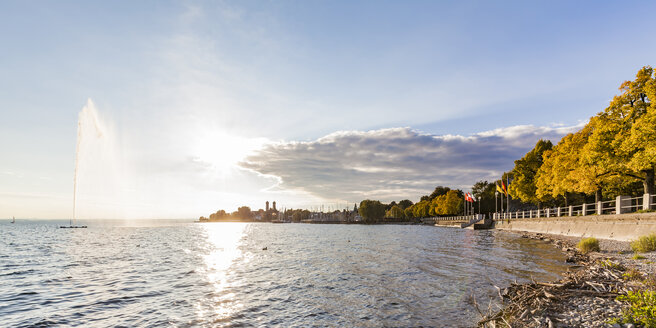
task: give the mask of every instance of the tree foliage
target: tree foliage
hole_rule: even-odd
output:
[[[656,77],[652,68],[647,66],[638,71],[635,80],[623,82],[620,86],[620,94],[614,97],[607,108],[593,117],[580,131],[566,136],[551,150],[543,153],[543,165],[539,168],[536,180],[536,195],[538,199],[561,196],[567,198],[570,193],[594,194],[596,202],[602,199],[602,195],[610,196],[631,193],[635,188],[637,183],[642,183],[644,193],[654,193],[654,168],[656,164],[656,92]]]
[[[455,215],[459,214],[463,212],[463,196],[456,190],[449,190],[446,194],[438,196],[432,201],[433,210],[435,215]]]
[[[617,175],[642,181],[645,193],[653,193],[654,175],[654,168],[656,161],[653,142],[655,137],[654,132],[656,122],[655,115],[654,93],[653,89],[655,83],[654,70],[650,67],[643,67],[637,74],[635,80],[622,83],[619,89],[621,93],[615,96],[605,110],[591,119],[590,123],[592,131],[583,153],[584,159],[589,163],[593,163],[610,176]]]
[[[404,199],[404,200],[399,201],[398,205],[400,208],[404,210],[413,205],[413,203],[412,201],[408,199]]]
[[[253,218],[253,214],[251,211],[250,207],[246,206],[241,206],[243,207],[239,207],[237,211],[237,216],[242,219],[246,220],[251,219]]]
[[[445,195],[451,190],[449,187],[441,186],[437,186],[434,190],[429,196],[429,199],[432,200],[436,198],[437,197]]]
[[[360,206],[358,210],[360,215],[365,223],[373,223],[378,221],[385,216],[385,205],[379,201],[375,200],[363,200],[360,204]]]
[[[463,213],[463,192],[459,190],[453,190],[448,187],[438,186],[435,190],[432,195],[437,195],[433,198],[430,196],[422,196],[421,200],[417,203],[413,204],[409,201],[411,205],[404,209],[405,215],[408,218],[419,218],[437,216],[457,215]],[[399,204],[403,203],[408,204],[404,201],[400,201]]]
[[[518,198],[525,202],[537,204],[545,200],[538,197],[536,193],[537,189],[536,180],[536,176],[543,162],[543,153],[552,149],[553,146],[550,140],[544,140],[540,139],[532,150],[527,153],[523,158],[515,161],[515,166],[512,172],[514,178],[512,182],[508,187],[508,191],[513,198]]]
[[[495,211],[495,200],[496,202],[495,193],[496,189],[495,184],[491,183],[487,181],[477,181],[472,187],[472,193],[475,198],[481,202],[480,207],[480,213],[490,213]]]
[[[405,218],[405,213],[403,209],[396,205],[394,205],[386,212],[385,217],[388,218],[402,219]]]

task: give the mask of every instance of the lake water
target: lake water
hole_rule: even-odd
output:
[[[78,326],[91,327],[125,326],[132,327],[210,327],[223,326],[246,327],[300,326],[335,327],[422,326],[441,327],[472,327],[479,317],[468,299],[472,292],[484,308],[497,293],[493,285],[508,286],[513,280],[526,281],[532,276],[537,280],[554,280],[567,268],[562,254],[552,246],[499,231],[478,231],[426,226],[396,225],[323,225],[301,224],[157,222],[149,221],[88,221],[89,229],[58,229],[57,225],[69,222],[43,221],[20,221],[15,224],[0,223],[0,327]]]

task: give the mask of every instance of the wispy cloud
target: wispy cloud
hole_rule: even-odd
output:
[[[355,201],[367,198],[390,200],[409,197],[414,199],[430,191],[438,184],[459,188],[468,188],[475,182],[482,179],[492,180],[498,178],[503,171],[511,169],[514,161],[524,155],[541,138],[557,142],[562,136],[580,127],[540,127],[525,125],[482,132],[470,136],[425,134],[409,128],[396,128],[366,131],[346,131],[336,132],[310,142],[282,142],[270,144],[245,159],[241,166],[259,173],[280,177],[282,188],[300,189],[325,199]]]

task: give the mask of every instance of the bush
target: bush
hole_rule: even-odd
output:
[[[634,252],[648,252],[655,251],[656,249],[656,234],[651,234],[647,236],[641,236],[638,240],[631,242],[631,246]]]
[[[638,324],[648,328],[656,328],[656,292],[648,290],[646,291],[635,291],[637,292],[630,291],[625,295],[618,296],[617,300],[629,302],[630,306],[628,309],[624,310],[622,316],[623,316],[622,321],[626,323]]]
[[[593,251],[600,251],[599,245],[599,241],[595,238],[593,237],[589,237],[591,238],[585,238],[580,241],[577,246],[580,252],[586,254]]]

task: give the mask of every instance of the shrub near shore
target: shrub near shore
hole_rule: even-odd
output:
[[[600,251],[599,242],[596,238],[592,237],[588,238],[585,238],[580,241],[577,246],[577,247],[581,253],[586,254],[590,252],[595,251],[597,252]]]
[[[634,251],[635,252],[648,252],[655,251],[656,249],[656,234],[651,234],[649,235],[640,237],[638,240],[631,242],[631,247]]]
[[[656,292],[649,290],[639,291],[630,291],[625,295],[621,295],[617,297],[617,301],[624,301],[629,303],[630,307],[623,312],[623,317],[615,322],[629,323],[642,325],[643,327],[650,328],[656,328]]]

